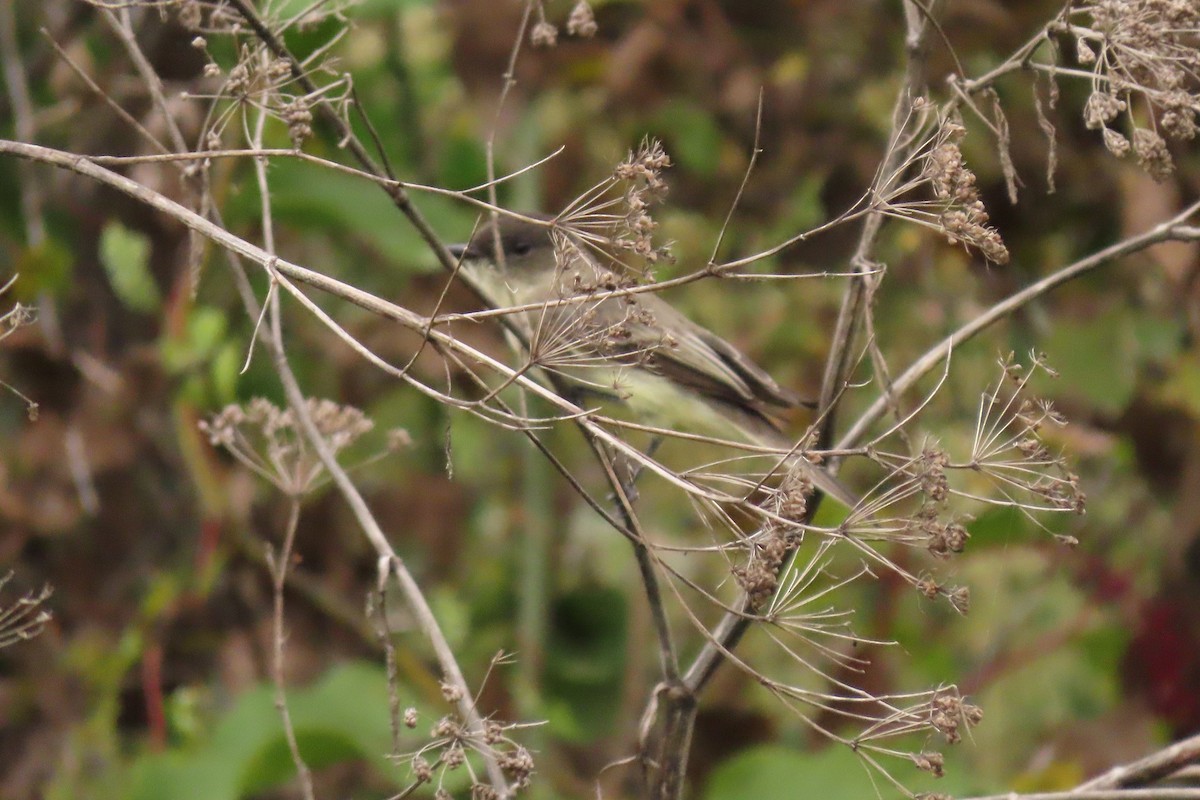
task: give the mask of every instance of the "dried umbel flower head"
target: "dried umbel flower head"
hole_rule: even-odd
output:
[[[1129,140],[1124,136],[1118,132],[1110,128],[1105,127],[1102,132],[1104,145],[1113,155],[1122,158],[1128,154],[1131,148]]]
[[[933,555],[944,558],[962,552],[970,534],[959,520],[944,521],[940,518],[938,507],[934,505],[925,505],[909,519],[907,533],[920,540],[924,540],[928,549]]]
[[[532,756],[511,738],[511,731],[522,726],[489,718],[474,724],[465,723],[457,714],[452,713],[439,718],[430,729],[430,740],[414,752],[395,754],[389,757],[398,764],[407,761],[416,784],[431,783],[441,786],[449,773],[464,768],[471,776],[473,797],[494,797],[486,785],[480,783],[472,766],[471,755],[477,753],[492,761],[512,777],[517,789],[527,785],[534,770]],[[451,689],[448,680],[441,683],[443,697],[449,702],[458,703],[465,697],[466,687]],[[404,722],[411,728],[416,724],[417,711],[409,708],[404,715]],[[503,651],[493,659],[492,665],[506,663]]]
[[[518,788],[522,788],[528,785],[535,768],[534,760],[528,750],[522,746],[517,746],[510,751],[500,754],[498,761],[500,768],[510,775]]]
[[[644,277],[655,263],[671,260],[669,245],[658,246],[652,241],[658,225],[651,212],[652,207],[666,197],[668,186],[661,173],[671,166],[671,160],[660,142],[654,139],[644,139],[637,150],[629,152],[625,160],[616,166],[611,176],[583,193],[559,217],[559,222],[590,248],[604,255],[621,270]],[[635,269],[624,260],[629,254],[642,261],[645,269]]]
[[[795,461],[785,474],[776,494],[776,512],[782,517],[793,522],[800,522],[804,521],[808,508],[808,501],[814,491],[814,486],[806,468],[802,467],[799,462]]]
[[[46,586],[39,592],[27,592],[14,602],[0,602],[0,648],[5,648],[17,643],[31,639],[38,635],[51,618],[51,613],[41,606],[52,594],[50,587]],[[14,576],[12,572],[0,577],[0,589]]]
[[[1163,136],[1179,141],[1191,140],[1197,133],[1197,116],[1200,112],[1200,48],[1196,47],[1195,34],[1200,28],[1200,4],[1190,0],[1085,0],[1071,8],[1069,24],[1062,27],[1076,38],[1076,55],[1080,64],[1091,69],[1094,90],[1083,110],[1086,126],[1104,131],[1106,148],[1119,156],[1129,152],[1125,136],[1109,131],[1120,115],[1126,115],[1139,165],[1160,182],[1174,170]],[[1132,106],[1149,107],[1151,119],[1139,125],[1133,118]],[[1144,102],[1131,102],[1138,97]]]
[[[585,38],[591,38],[596,34],[598,27],[595,21],[593,10],[587,0],[578,0],[571,12],[567,22],[567,30],[570,35]]]
[[[1089,97],[1085,105],[1083,115],[1086,126],[1091,130],[1104,128],[1127,109],[1127,102],[1110,93],[1095,90]]]
[[[461,686],[447,680],[443,680],[440,685],[441,692],[444,700],[449,703],[456,703],[462,700],[463,696],[463,692]]]
[[[943,735],[948,743],[955,743],[961,740],[961,727],[975,727],[982,719],[982,709],[978,706],[965,702],[956,690],[945,690],[934,697],[930,705],[930,725]]]
[[[1194,139],[1198,133],[1197,118],[1200,111],[1192,97],[1185,92],[1180,91],[1171,94],[1165,102],[1165,110],[1159,121],[1159,125],[1169,138],[1179,141],[1188,141]]]
[[[917,467],[917,476],[919,480],[921,490],[932,502],[941,503],[945,501],[949,494],[949,484],[945,468],[949,465],[949,457],[947,453],[939,448],[931,446],[924,448],[916,463]]]
[[[296,97],[283,103],[279,111],[280,118],[288,127],[289,136],[294,149],[300,150],[307,139],[311,137],[313,132],[311,126],[313,116],[306,99],[302,97]]]
[[[965,164],[960,145],[966,129],[956,120],[952,119],[944,123],[935,144],[925,157],[924,176],[928,179],[938,204],[941,208],[940,217],[941,228],[951,243],[961,243],[978,249],[988,260],[998,264],[1006,264],[1010,256],[998,232],[987,224],[989,216],[979,195],[974,174]]]
[[[1152,130],[1140,128],[1134,131],[1133,140],[1133,149],[1139,165],[1143,167],[1155,180],[1161,182],[1170,177],[1174,170],[1173,161],[1164,139]]]
[[[279,408],[266,399],[257,398],[245,406],[229,405],[212,419],[200,422],[200,428],[209,438],[211,444],[225,448],[243,464],[290,496],[298,496],[310,491],[324,474],[324,466],[308,442],[292,410]],[[308,415],[331,451],[336,455],[374,427],[374,423],[356,408],[321,399],[308,399],[305,404]]]
[[[1085,498],[1076,476],[1069,472],[1062,456],[1052,453],[1043,440],[1043,429],[1048,426],[1061,427],[1066,421],[1049,400],[1027,396],[1029,382],[1036,373],[1053,377],[1056,373],[1046,365],[1042,354],[1030,353],[1031,365],[1023,369],[1010,353],[998,362],[1003,374],[993,387],[982,395],[972,452],[966,466],[976,473],[992,480],[1015,505],[1028,511],[1071,511],[1082,514]]]
[[[487,784],[477,782],[471,785],[471,796],[472,800],[498,800],[499,794],[496,789]]]
[[[530,43],[535,47],[549,48],[555,46],[557,42],[558,30],[556,26],[542,19],[534,25],[530,31]]]
[[[910,755],[918,769],[928,772],[939,778],[944,776],[944,758],[943,754],[936,752],[923,752]]]
[[[746,564],[732,567],[732,573],[740,586],[747,595],[752,607],[758,608],[773,596],[778,586],[778,578],[780,570],[789,552],[788,539],[779,528],[768,527],[750,544]]]
[[[411,759],[410,766],[411,772],[415,781],[419,783],[427,783],[432,781],[433,777],[433,770],[428,760],[420,755],[416,755]]]

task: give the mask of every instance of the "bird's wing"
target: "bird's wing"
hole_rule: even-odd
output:
[[[639,328],[631,339],[641,342],[655,340],[659,343],[646,354],[646,365],[672,380],[717,400],[753,408],[762,404],[790,407],[800,404],[799,397],[780,386],[761,368],[733,345],[685,317],[659,298],[648,297],[639,299],[638,303],[647,314],[630,314],[625,324]]]
[[[766,372],[741,351],[731,344],[708,330],[700,329],[698,335],[711,350],[716,353],[722,362],[739,375],[752,391],[756,400],[783,407],[792,407],[802,404],[802,400],[797,394],[786,388],[781,386]]]

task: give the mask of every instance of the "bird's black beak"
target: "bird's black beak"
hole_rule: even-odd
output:
[[[468,244],[452,244],[447,246],[447,249],[452,256],[456,259],[461,260],[468,250]]]

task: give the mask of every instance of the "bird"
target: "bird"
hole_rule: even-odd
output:
[[[448,247],[475,288],[497,309],[522,308],[512,316],[533,364],[557,376],[574,389],[619,401],[643,422],[660,427],[727,438],[732,435],[747,443],[788,451],[795,448],[771,413],[805,404],[796,393],[778,384],[768,373],[734,345],[681,313],[656,293],[618,291],[635,285],[596,257],[579,234],[541,214],[523,214],[519,217],[502,216],[478,228],[468,243]],[[788,458],[788,468],[797,468],[820,490],[848,508],[854,508],[858,499],[835,477],[796,452]]]

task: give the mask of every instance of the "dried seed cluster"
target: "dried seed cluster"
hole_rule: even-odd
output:
[[[416,752],[396,757],[401,760],[407,760],[413,780],[418,784],[438,784],[434,797],[452,797],[442,785],[446,773],[466,768],[472,777],[471,796],[474,800],[494,800],[499,796],[496,788],[475,778],[475,770],[468,758],[469,753],[483,754],[494,760],[512,782],[510,788],[521,789],[528,787],[535,769],[535,763],[531,754],[526,748],[513,741],[507,734],[517,726],[503,724],[493,719],[483,720],[482,729],[472,732],[454,715],[447,715],[436,721],[430,731],[431,740]],[[410,708],[403,717],[410,728],[416,725],[416,711]],[[443,695],[448,701],[454,693],[461,699],[461,693],[447,692],[447,682],[442,682]]]
[[[1158,181],[1166,180],[1175,168],[1166,140],[1187,141],[1196,137],[1200,112],[1200,49],[1196,48],[1195,35],[1200,26],[1200,5],[1192,0],[1093,0],[1076,5],[1062,30],[1075,38],[1076,61],[1092,70],[1093,91],[1084,108],[1084,122],[1090,128],[1102,131],[1105,147],[1120,158],[1133,151],[1140,166]],[[1135,98],[1148,110],[1143,120],[1134,116]],[[1115,129],[1114,124],[1124,115],[1130,136]]]
[[[294,149],[300,149],[312,135],[312,106],[322,97],[344,114],[350,93],[349,81],[335,66],[332,55],[306,63],[301,67],[311,79],[319,73],[337,76],[310,96],[294,92],[298,82],[292,61],[272,55],[247,26],[236,9],[218,0],[179,0],[174,4],[178,21],[184,28],[197,33],[190,44],[209,59],[203,72],[212,93],[190,95],[200,99],[233,102],[214,115],[203,139],[208,150],[221,150],[223,133],[237,115],[251,109],[263,112],[285,124]],[[345,0],[316,5],[303,15],[289,19],[287,23],[299,29],[311,28],[341,13]],[[211,37],[232,37],[236,42],[237,61],[224,68],[208,49]],[[282,35],[284,26],[268,18],[266,23]]]
[[[324,475],[324,466],[308,442],[293,411],[277,407],[266,399],[256,398],[245,406],[229,405],[211,419],[199,422],[199,427],[208,437],[212,445],[223,447],[240,462],[290,496],[299,496],[311,490]],[[373,429],[374,423],[358,409],[323,399],[308,399],[305,404],[308,415],[332,452],[336,455]],[[407,440],[406,436],[389,436],[389,448],[394,442],[398,445]]]
[[[779,572],[789,551],[788,537],[778,528],[772,527],[767,529],[750,544],[746,564],[732,567],[732,573],[739,585],[747,595],[753,608],[758,608],[773,596],[778,585]]]
[[[638,150],[630,153],[614,172],[616,179],[630,184],[624,196],[626,211],[622,227],[613,241],[618,248],[629,250],[652,263],[662,258],[669,258],[669,250],[664,247],[655,247],[652,237],[658,223],[650,215],[649,210],[652,205],[659,203],[667,196],[668,187],[662,176],[663,171],[671,166],[671,160],[659,140],[643,140]]]
[[[965,164],[960,145],[966,131],[958,121],[952,120],[944,124],[939,141],[925,157],[924,174],[928,178],[937,202],[941,206],[940,225],[952,244],[960,242],[977,249],[991,262],[1001,264],[1009,262],[1009,252],[996,229],[988,226],[989,216],[979,195],[975,175]]]
[[[568,16],[566,27],[568,35],[585,39],[594,37],[598,29],[593,10],[587,0],[578,0]],[[537,6],[538,21],[529,30],[530,43],[535,47],[549,48],[557,44],[559,31],[558,27],[546,19],[544,3],[539,2]]]

